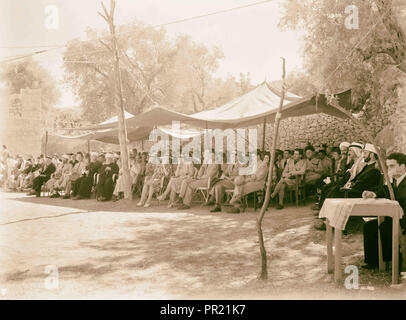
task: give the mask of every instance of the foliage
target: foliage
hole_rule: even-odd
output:
[[[405,4],[400,0],[387,1],[341,0],[323,0],[319,1],[311,0],[287,0],[284,7],[285,11],[280,23],[280,27],[300,30],[304,32],[303,44],[304,66],[310,81],[320,93],[338,92],[351,87],[353,95],[353,107],[352,112],[361,112],[360,116],[368,121],[386,111],[384,104],[392,104],[397,98],[397,90],[400,84],[399,79],[405,76],[406,68],[405,56],[406,52],[406,44],[404,32],[406,27]],[[345,19],[350,15],[345,13],[345,8],[350,5],[354,5],[358,8],[359,18],[359,29],[347,29],[345,25]]]
[[[219,62],[223,57],[222,53],[217,47],[210,49],[201,44],[195,42],[188,36],[180,35],[173,39],[167,35],[165,29],[158,29],[150,27],[136,21],[131,24],[120,26],[117,30],[118,43],[120,52],[122,84],[125,108],[128,112],[135,114],[142,112],[156,104],[164,105],[171,109],[186,113],[196,112],[216,106],[228,101],[252,87],[250,83],[249,75],[241,75],[239,82],[231,77],[224,80],[215,77]],[[65,82],[73,88],[75,94],[81,98],[84,119],[97,122],[116,114],[114,107],[114,99],[113,58],[109,49],[109,40],[105,33],[99,33],[91,29],[87,29],[87,41],[71,40],[64,55],[64,64],[66,72]],[[96,38],[104,36],[103,43]]]
[[[55,84],[55,81],[51,75],[36,61],[31,58],[27,58],[13,63],[6,64],[0,71],[0,81],[5,82],[11,94],[19,94],[21,89],[42,89],[42,107],[44,111],[48,110],[59,100],[60,94]]]

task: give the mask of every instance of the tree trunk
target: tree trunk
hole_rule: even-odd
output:
[[[263,205],[257,219],[257,230],[259,241],[260,252],[261,258],[261,270],[259,278],[263,280],[268,280],[267,260],[267,256],[264,241],[262,227],[262,222],[267,208],[269,204],[272,180],[273,176],[275,156],[275,151],[278,138],[279,127],[284,99],[285,99],[285,79],[286,75],[285,68],[285,60],[286,59],[282,58],[283,63],[282,67],[283,71],[282,76],[283,83],[281,97],[279,106],[278,111],[275,118],[274,129],[273,141],[271,149],[271,156],[268,174],[267,185],[266,192]]]
[[[111,36],[111,49],[114,55],[115,61],[114,67],[115,75],[115,98],[118,115],[118,128],[120,148],[120,155],[122,175],[124,182],[124,198],[130,200],[132,199],[131,184],[129,165],[129,155],[127,143],[127,132],[124,113],[124,107],[122,91],[122,83],[120,67],[120,62],[118,52],[117,41],[115,33],[114,18],[115,0],[110,0],[110,13],[108,13],[102,2],[102,5],[105,15],[100,14],[106,21],[109,25]]]

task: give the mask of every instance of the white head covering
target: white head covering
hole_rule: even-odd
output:
[[[113,157],[114,157],[112,153],[108,153],[105,155],[106,159],[113,159]]]
[[[344,147],[349,148],[350,147],[350,143],[348,142],[343,142],[341,143],[340,143],[339,147],[340,149]]]
[[[360,157],[362,153],[362,150],[364,146],[360,143],[354,142],[348,147],[353,150],[357,157]]]
[[[376,149],[372,144],[366,143],[365,146],[364,150],[366,151],[373,152],[373,153],[377,154],[377,150]]]

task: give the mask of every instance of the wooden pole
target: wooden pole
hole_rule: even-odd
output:
[[[120,67],[120,61],[118,53],[117,39],[116,38],[114,20],[115,0],[110,0],[110,14],[106,9],[102,2],[103,14],[99,12],[99,15],[108,23],[111,36],[111,48],[106,43],[102,42],[104,46],[110,49],[114,56],[115,64],[114,62],[115,85],[115,98],[118,115],[118,126],[120,149],[121,168],[122,170],[124,186],[124,199],[132,199],[131,184],[129,165],[129,155],[127,143],[127,132],[124,113],[124,106],[122,88],[122,83]]]
[[[282,58],[282,90],[279,107],[275,119],[273,140],[271,148],[271,156],[268,174],[267,184],[264,202],[258,217],[257,220],[257,230],[259,241],[260,252],[261,258],[261,270],[259,278],[263,280],[268,280],[267,260],[267,256],[263,238],[262,223],[266,210],[269,204],[270,198],[270,194],[274,168],[275,154],[276,145],[278,140],[279,126],[281,118],[281,114],[284,101],[285,97],[285,92],[286,88],[285,84],[286,78],[285,64],[285,60],[286,59]]]
[[[264,117],[263,128],[263,134],[262,149],[263,154],[265,151],[265,142],[266,126],[266,117]]]
[[[47,155],[47,151],[48,137],[48,132],[46,129],[45,141],[44,152],[45,156]]]
[[[87,145],[88,153],[90,156],[90,140],[87,140]]]

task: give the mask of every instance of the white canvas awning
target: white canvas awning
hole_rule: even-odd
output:
[[[251,126],[274,121],[279,106],[281,95],[280,89],[265,82],[249,92],[217,108],[189,115],[173,111],[157,106],[143,113],[136,115],[126,114],[126,123],[129,141],[140,140],[148,136],[152,129],[158,127],[165,130],[165,126],[170,126],[173,121],[178,121],[182,124],[198,128],[217,129],[238,128]],[[319,113],[324,113],[336,117],[346,119],[347,115],[328,103],[324,95],[302,97],[286,92],[282,112],[282,118],[295,117]],[[110,143],[118,143],[118,128],[117,116],[99,124],[69,129],[73,130],[89,130],[94,132],[88,134],[74,137],[84,139],[104,141]],[[340,105],[346,108],[351,107],[351,89],[337,94]],[[176,132],[170,132],[171,136],[176,136]],[[184,132],[178,137],[189,134]]]

